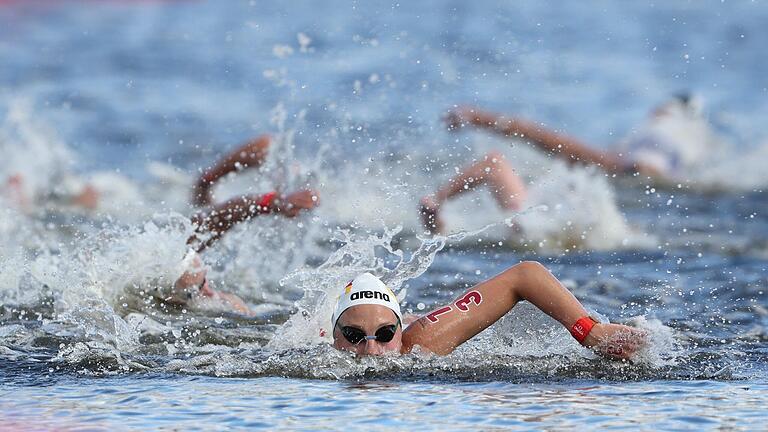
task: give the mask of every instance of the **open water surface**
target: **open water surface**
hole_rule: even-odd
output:
[[[277,428],[565,429],[575,427],[639,427],[647,429],[764,429],[768,371],[768,215],[765,135],[767,63],[763,55],[768,8],[758,2],[573,3],[515,2],[324,3],[231,1],[0,1],[0,179],[21,173],[28,193],[46,196],[65,172],[96,185],[104,198],[95,212],[83,212],[41,198],[23,207],[3,196],[0,221],[0,428],[45,430]],[[630,364],[599,359],[572,340],[566,331],[526,304],[447,358],[424,355],[360,359],[333,350],[317,330],[327,323],[335,290],[361,270],[380,273],[403,298],[403,307],[415,314],[452,299],[467,288],[527,258],[544,262],[587,307],[603,318],[647,328],[653,343]],[[535,119],[603,148],[641,128],[648,111],[680,90],[693,91],[706,102],[701,116],[720,145],[707,163],[671,185],[649,185],[638,179],[618,181],[594,170],[563,165],[516,143],[479,132],[448,133],[439,118],[453,104],[474,104]],[[274,136],[271,158],[263,170],[240,175],[217,190],[219,196],[312,186],[323,199],[317,211],[294,220],[265,217],[240,227],[203,255],[212,284],[242,296],[257,313],[250,319],[208,307],[168,310],[145,294],[147,286],[174,280],[190,229],[188,199],[194,176],[225,150],[263,132]],[[421,234],[415,204],[463,165],[493,149],[503,152],[530,186],[529,209],[515,216],[497,210],[485,191],[469,194],[445,208],[450,237],[430,240]],[[680,142],[692,141],[682,127]]]

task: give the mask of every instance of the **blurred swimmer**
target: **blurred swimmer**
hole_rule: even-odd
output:
[[[18,172],[7,177],[4,184],[0,186],[0,194],[11,204],[23,212],[28,213],[38,205],[52,203],[58,205],[81,208],[89,211],[97,208],[100,196],[98,190],[93,186],[73,176],[68,176],[51,189],[44,193],[32,190],[26,185],[25,177]]]
[[[599,322],[590,316],[578,300],[543,266],[536,262],[522,262],[473,287],[454,301],[410,322],[404,321],[396,295],[380,280],[369,273],[361,274],[344,287],[339,296],[332,318],[333,346],[340,350],[352,351],[360,355],[380,355],[395,353],[403,354],[411,352],[417,345],[422,350],[441,355],[449,354],[459,346],[502,318],[521,300],[526,300],[566,327],[580,344],[603,356],[618,359],[629,359],[648,342],[645,331],[623,325]]]
[[[303,189],[285,194],[275,191],[260,195],[244,195],[216,205],[209,211],[196,214],[192,219],[201,238],[193,237],[189,243],[197,243],[197,252],[201,251],[238,223],[243,222],[260,215],[269,214],[279,214],[289,218],[297,217],[302,210],[310,210],[318,205],[318,193],[310,189]],[[216,182],[228,174],[251,168],[257,168],[263,164],[266,158],[271,140],[269,136],[265,135],[250,141],[228,154],[213,166],[205,170],[193,188],[193,203],[199,206],[209,206],[212,201],[211,189]],[[209,236],[204,240],[203,235]]]
[[[76,154],[65,144],[56,138],[55,133],[43,123],[36,120],[31,103],[24,99],[15,98],[10,100],[0,111],[5,111],[0,121],[0,189],[0,196],[6,204],[26,213],[31,213],[41,208],[52,207],[72,207],[93,211],[99,204],[100,194],[94,185],[75,172],[75,166],[78,159]]]
[[[176,280],[170,291],[156,290],[152,294],[160,300],[172,305],[183,306],[205,309],[215,309],[250,316],[254,314],[240,297],[234,294],[213,289],[210,282],[207,278],[207,270],[198,253],[190,249],[182,261],[181,266],[184,270],[180,278]]]
[[[446,118],[450,130],[457,130],[465,126],[472,126],[486,129],[506,137],[522,139],[549,154],[562,159],[571,164],[594,165],[611,174],[622,175],[642,175],[661,181],[680,178],[687,170],[695,167],[711,157],[720,143],[701,114],[700,102],[685,93],[674,97],[651,112],[645,125],[617,145],[614,151],[604,151],[590,146],[569,135],[549,130],[539,123],[496,114],[471,107],[460,107],[450,111]]]
[[[161,295],[162,299],[173,304],[189,304],[198,305],[205,303],[217,302],[225,308],[237,313],[248,315],[252,314],[243,300],[236,295],[214,290],[206,277],[207,271],[198,254],[217,240],[236,225],[261,215],[278,214],[288,218],[294,218],[303,211],[313,210],[319,203],[317,191],[309,189],[303,189],[286,194],[275,191],[260,195],[244,195],[213,206],[209,211],[203,211],[193,216],[192,221],[196,228],[196,233],[187,241],[192,247],[182,262],[183,272],[181,277],[176,281],[169,295]],[[211,187],[220,179],[230,173],[261,166],[266,158],[270,142],[269,136],[262,136],[236,149],[204,172],[193,188],[193,202],[201,206],[210,205],[212,201]]]
[[[420,202],[420,213],[423,224],[430,233],[434,234],[443,232],[444,226],[439,214],[441,205],[446,201],[460,194],[477,188],[483,185],[487,185],[500,208],[515,211],[519,210],[526,198],[526,189],[522,180],[502,154],[498,152],[491,152],[484,155],[482,159],[465,168],[456,176],[451,179],[432,195],[423,197]]]

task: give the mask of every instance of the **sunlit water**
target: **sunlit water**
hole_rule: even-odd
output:
[[[768,9],[755,3],[585,4],[422,2],[412,5],[333,4],[321,15],[308,5],[279,6],[249,2],[30,2],[0,2],[0,149],[0,177],[21,173],[27,193],[42,195],[57,186],[63,172],[93,183],[105,198],[91,214],[44,200],[23,205],[4,195],[0,216],[0,416],[9,428],[309,428],[523,428],[651,425],[655,428],[760,428],[766,403],[768,308],[765,295],[768,240],[764,131],[760,125],[768,110],[761,83],[768,66],[761,57]],[[335,290],[361,270],[382,274],[413,314],[425,311],[525,258],[543,261],[595,314],[648,329],[653,343],[632,364],[605,361],[578,346],[563,329],[526,304],[450,356],[413,355],[379,359],[358,359],[332,349],[318,331],[327,324]],[[445,133],[438,117],[454,103],[473,103],[538,119],[605,147],[639,128],[648,110],[680,89],[693,89],[707,101],[705,113],[720,143],[719,152],[677,184],[654,188],[639,181],[614,181],[595,170],[568,167],[484,133]],[[322,205],[315,213],[290,221],[266,217],[238,228],[203,256],[214,284],[245,297],[257,314],[248,319],[207,307],[168,310],[148,296],[147,289],[174,281],[190,230],[187,199],[196,172],[231,146],[266,131],[276,138],[266,168],[225,183],[217,196],[311,186],[321,191]],[[530,186],[528,209],[518,215],[498,211],[484,190],[445,207],[449,239],[421,239],[415,203],[468,161],[494,149],[504,152]]]

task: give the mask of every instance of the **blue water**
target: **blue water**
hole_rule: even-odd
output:
[[[22,123],[46,132],[41,142],[62,142],[77,156],[72,170],[86,177],[95,172],[119,173],[139,189],[139,203],[115,194],[126,210],[87,216],[49,209],[26,216],[4,210],[0,224],[0,417],[9,428],[53,429],[392,428],[456,429],[606,427],[643,427],[655,429],[759,429],[765,421],[768,325],[768,226],[763,158],[738,159],[764,145],[768,64],[763,53],[768,7],[756,2],[663,2],[435,2],[365,4],[356,2],[66,1],[0,1],[0,117],[26,102],[29,115]],[[398,257],[382,252],[382,241],[365,237],[403,226],[392,242],[408,258],[419,247],[416,199],[449,177],[454,168],[492,148],[509,148],[504,140],[481,133],[448,134],[439,119],[453,104],[474,104],[535,119],[604,149],[638,126],[650,110],[674,92],[691,90],[704,99],[706,117],[731,148],[733,158],[710,172],[715,188],[685,186],[655,189],[636,182],[612,182],[595,173],[529,163],[518,142],[510,156],[534,186],[565,191],[542,200],[552,209],[561,202],[569,212],[555,218],[554,234],[529,220],[531,240],[520,247],[491,229],[440,251],[423,276],[408,281],[404,307],[418,313],[526,258],[542,261],[589,307],[614,320],[646,325],[657,338],[656,351],[645,363],[621,364],[592,358],[528,309],[514,315],[472,344],[446,358],[352,359],[287,328],[309,287],[284,277],[319,266],[343,243],[345,229],[363,233],[357,243],[391,269]],[[236,232],[206,256],[214,278],[258,309],[254,319],[202,311],[167,312],[131,297],[126,275],[152,270],[148,255],[179,257],[179,234],[157,221],[172,211],[188,214],[186,186],[158,185],[147,163],[162,161],[191,177],[222,152],[262,132],[282,137],[274,148],[311,172],[303,177],[281,180],[295,187],[306,181],[320,190],[323,202],[316,214],[289,223],[256,222]],[[470,230],[504,217],[480,194],[450,212],[454,226]],[[10,148],[31,168],[48,155],[23,139]],[[161,328],[143,328],[130,315],[152,318]],[[583,242],[557,232],[574,223]]]
[[[6,413],[21,411],[35,415],[30,418],[10,416],[3,423],[25,428],[102,429],[106,428],[203,430],[213,428],[273,429],[300,429],[304,430],[358,428],[381,430],[396,428],[435,429],[448,426],[457,429],[539,429],[576,427],[621,428],[651,427],[658,429],[760,428],[764,413],[766,385],[762,384],[707,382],[655,382],[633,383],[618,388],[612,384],[574,381],[567,384],[467,383],[447,386],[441,383],[366,382],[350,383],[272,378],[246,380],[152,376],[143,378],[96,380],[86,378],[55,383],[57,397],[51,400],[45,387],[14,388],[17,399],[0,403]],[[120,418],[120,424],[112,423],[115,416]],[[727,404],[727,410],[713,408]]]

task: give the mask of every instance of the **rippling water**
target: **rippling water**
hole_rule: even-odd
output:
[[[42,429],[54,427],[75,430],[84,428],[189,429],[233,427],[255,429],[336,429],[347,427],[382,430],[397,427],[433,429],[441,425],[450,425],[456,429],[561,428],[584,426],[599,427],[645,427],[696,429],[718,427],[744,429],[759,428],[763,420],[766,390],[765,384],[703,381],[695,382],[679,381],[630,383],[619,387],[610,383],[574,381],[563,384],[488,383],[394,382],[336,382],[263,378],[247,380],[152,376],[135,379],[117,378],[97,380],[86,378],[57,381],[53,387],[26,387],[13,390],[19,397],[1,402],[4,412],[19,412],[24,414],[12,417],[7,425]]]
[[[8,429],[291,428],[565,428],[570,426],[756,429],[764,422],[768,350],[766,158],[762,121],[768,110],[761,82],[768,72],[762,53],[768,9],[758,3],[715,2],[615,5],[598,2],[554,6],[544,2],[422,2],[412,5],[329,2],[319,15],[314,4],[193,1],[175,2],[0,1],[0,149],[0,179],[21,172],[32,190],[56,187],[54,172],[64,168],[95,184],[104,197],[97,212],[87,213],[47,203],[24,209],[2,200],[0,221],[0,416]],[[451,355],[358,359],[332,349],[317,333],[331,315],[326,297],[359,270],[373,270],[384,276],[416,314],[524,259],[542,260],[587,307],[606,318],[643,327],[652,335],[651,347],[631,364],[597,359],[548,318],[525,305]],[[678,184],[656,187],[637,181],[614,181],[595,171],[554,163],[524,146],[476,132],[448,134],[438,119],[453,104],[470,103],[531,117],[605,148],[639,126],[649,110],[679,90],[693,90],[707,102],[705,114],[724,150]],[[194,176],[221,152],[261,132],[274,134],[273,155],[264,170],[223,184],[220,195],[311,185],[320,191],[323,205],[313,214],[289,221],[265,217],[239,228],[203,256],[214,284],[242,296],[257,312],[253,319],[204,308],[168,310],[141,293],[144,286],[173,277],[190,231],[187,199]],[[431,242],[418,237],[417,200],[471,159],[493,149],[501,149],[530,186],[529,210],[518,215],[503,214],[483,191],[446,206],[447,227],[465,234]],[[503,222],[509,217],[522,228],[522,235]]]

